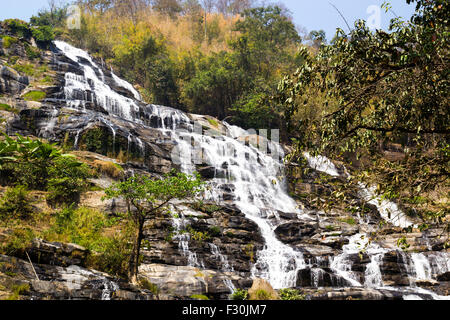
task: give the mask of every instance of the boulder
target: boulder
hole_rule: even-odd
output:
[[[279,300],[279,296],[277,292],[273,289],[269,282],[263,279],[254,279],[251,287],[248,291],[249,296],[249,300]]]

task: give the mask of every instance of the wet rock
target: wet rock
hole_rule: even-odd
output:
[[[85,266],[89,252],[85,247],[70,243],[50,242],[40,239],[33,239],[31,247],[27,251],[32,261],[41,264],[46,264],[67,267],[71,265]]]
[[[328,272],[327,270],[320,268],[306,268],[298,271],[297,276],[297,284],[295,284],[299,287],[341,287],[349,285],[348,281],[341,277],[332,273],[328,268]]]
[[[316,231],[316,223],[293,222],[289,222],[279,226],[275,229],[275,233],[282,242],[287,243],[297,242],[305,238],[311,237]]]
[[[10,286],[14,284],[26,284],[29,288],[22,298],[27,299],[39,300],[43,299],[58,300],[78,299],[87,300],[131,299],[136,300],[155,300],[154,294],[139,289],[119,279],[113,278],[103,273],[93,270],[86,269],[78,266],[61,267],[44,264],[33,263],[33,266],[27,261],[3,255],[0,255],[0,284],[6,286]],[[5,273],[9,275],[6,278],[1,276]]]
[[[139,277],[144,278],[148,281],[157,286],[162,295],[167,294],[184,298],[188,298],[194,295],[205,295],[217,298],[227,298],[231,291],[225,284],[225,280],[229,280],[237,286],[242,287],[248,286],[248,281],[233,273],[225,273],[212,270],[207,270],[186,266],[175,266],[156,264],[144,264],[139,267]]]
[[[29,83],[28,77],[24,76],[20,76],[17,71],[7,66],[0,66],[0,93],[17,94],[24,90]]]
[[[442,274],[437,275],[436,279],[439,281],[450,281],[450,271],[446,272]]]

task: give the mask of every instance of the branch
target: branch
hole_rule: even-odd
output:
[[[401,127],[383,128],[360,125],[356,127],[347,132],[344,137],[348,137],[349,136],[358,130],[361,129],[380,132],[389,132],[398,131],[404,133],[408,133],[417,134],[418,132],[416,128],[415,130]],[[446,129],[431,129],[427,130],[420,130],[419,134],[420,133],[431,134],[443,134],[445,135],[450,134],[450,130]]]

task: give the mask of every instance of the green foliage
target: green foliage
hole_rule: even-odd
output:
[[[32,29],[32,34],[37,43],[42,46],[47,48],[54,39],[55,37],[53,30],[51,26],[39,26],[39,27]]]
[[[197,173],[193,176],[173,171],[162,179],[152,179],[147,176],[141,175],[132,176],[125,181],[114,184],[105,190],[105,195],[104,199],[108,199],[122,197],[137,210],[135,211],[128,210],[128,220],[134,225],[135,231],[133,242],[133,248],[131,254],[128,275],[130,279],[136,280],[138,271],[141,243],[143,239],[143,229],[146,219],[153,218],[161,214],[172,199],[181,199],[193,197],[202,190],[203,183]],[[198,233],[199,240],[203,240],[204,234]]]
[[[68,200],[83,190],[86,184],[85,180],[89,177],[87,167],[74,159],[72,155],[63,154],[61,149],[57,148],[55,144],[49,144],[37,139],[26,138],[19,135],[14,139],[4,134],[5,139],[0,142],[0,163],[1,183],[6,184],[19,184],[41,190],[47,190],[49,187],[52,192],[50,196],[57,202],[60,200]]]
[[[27,92],[27,93],[23,95],[23,99],[27,101],[35,101],[39,102],[45,99],[46,97],[46,93],[41,91],[33,90],[34,91]]]
[[[194,294],[196,295],[191,295],[190,298],[196,300],[209,300],[209,298],[207,296],[199,294]]]
[[[213,226],[209,228],[208,233],[211,237],[218,237],[222,235],[222,231],[221,231],[220,227],[216,226]]]
[[[66,241],[78,244],[91,250],[95,250],[102,247],[104,238],[101,233],[103,229],[108,225],[108,219],[104,213],[85,207],[81,207],[76,209],[72,206],[61,209],[56,214],[53,228],[46,234],[47,239],[58,240],[62,239]]]
[[[260,289],[255,291],[254,296],[252,300],[271,300],[272,297],[270,293],[263,289]]]
[[[0,252],[3,254],[12,256],[17,255],[22,255],[27,248],[31,245],[32,241],[35,237],[34,233],[31,229],[27,227],[21,228],[15,228],[12,233],[8,236],[6,240],[0,244]]]
[[[302,295],[299,290],[287,288],[286,289],[282,289],[279,291],[279,295],[282,301],[283,300],[305,300],[305,295]]]
[[[397,246],[403,250],[406,251],[410,246],[410,244],[408,244],[406,237],[402,237],[397,240]]]
[[[31,32],[29,24],[24,21],[17,19],[8,19],[3,21],[11,31],[13,33],[19,37],[20,38],[28,38],[31,36]]]
[[[170,201],[177,198],[182,199],[192,197],[201,190],[203,183],[197,173],[193,176],[173,171],[170,174],[166,174],[164,179],[152,179],[143,175],[138,175],[130,177],[126,181],[114,184],[113,186],[105,190],[106,198],[113,198],[122,196],[138,209],[140,215],[146,216],[150,214],[154,214],[162,209]]]
[[[21,73],[23,73],[29,76],[33,76],[35,73],[35,66],[31,64],[27,63],[25,64],[15,64],[13,67],[15,70]],[[39,100],[34,100],[35,98],[39,98],[38,94],[36,94],[37,91],[32,92],[34,93],[26,97],[29,97],[31,101],[37,101]]]
[[[11,289],[13,293],[5,299],[8,300],[19,300],[19,297],[22,295],[26,295],[29,293],[30,289],[30,285],[26,283],[24,284],[13,284],[11,288]]]
[[[128,275],[130,257],[132,250],[132,239],[135,232],[134,227],[130,224],[122,224],[119,232],[117,232],[111,236],[101,236],[98,240],[94,242],[93,249],[96,251],[88,257],[88,263],[89,267],[126,279],[127,279]],[[104,225],[106,226],[115,223],[112,219],[107,219]]]
[[[14,108],[7,104],[1,103],[0,104],[0,110],[11,112],[18,113],[18,110]]]
[[[31,200],[29,196],[29,192],[25,186],[17,185],[19,186],[8,188],[5,193],[0,199],[0,216],[2,219],[15,218],[25,219],[29,218],[33,211],[33,207],[31,205]]]
[[[57,27],[64,27],[66,23],[67,15],[67,10],[65,6],[59,7],[54,6],[49,10],[43,10],[39,11],[37,15],[35,15],[30,18],[30,24],[33,26],[41,27],[45,26],[49,26],[54,28]]]
[[[321,154],[348,162],[363,158],[361,171],[353,177],[357,180],[375,180],[379,185],[378,191],[390,198],[412,198],[420,193],[433,191],[439,186],[448,184],[449,155],[448,146],[450,115],[448,106],[449,80],[448,37],[449,31],[448,14],[450,3],[446,1],[407,0],[406,3],[416,3],[416,12],[408,23],[396,18],[391,21],[389,33],[381,30],[371,31],[362,20],[357,21],[349,35],[339,28],[331,45],[322,45],[317,54],[313,55],[306,48],[301,50],[303,65],[291,76],[279,83],[279,92],[273,102],[281,104],[290,136],[295,136],[294,143],[298,146],[297,159],[306,148],[315,154]],[[392,144],[398,144],[402,152],[399,159],[389,160],[383,149]]]
[[[87,165],[81,163],[71,158],[62,158],[55,160],[54,165],[49,168],[49,178],[47,186],[48,193],[47,200],[50,204],[70,204],[78,202],[80,194],[87,189],[88,184],[86,179],[91,176]]]
[[[147,279],[145,278],[141,278],[139,281],[139,285],[144,289],[148,290],[157,296],[160,292],[160,291],[159,287],[155,284],[154,284]]]
[[[7,36],[3,36],[2,41],[2,46],[7,49],[11,47],[11,45],[12,45],[18,42],[18,39],[14,37]]]
[[[344,222],[350,225],[355,225],[356,223],[355,219],[350,217],[348,218],[343,218],[339,219],[339,221]]]
[[[246,290],[242,289],[237,289],[230,295],[231,300],[247,300],[248,296],[248,292]]]
[[[25,49],[27,57],[31,60],[33,60],[41,57],[40,51],[38,49],[34,48],[33,47],[29,45],[25,45]]]

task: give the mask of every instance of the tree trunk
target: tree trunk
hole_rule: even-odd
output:
[[[144,217],[140,217],[136,220],[138,225],[136,231],[135,239],[134,240],[132,252],[130,257],[129,272],[129,279],[131,283],[136,284],[138,283],[137,279],[139,263],[140,252],[141,244],[143,237],[143,229],[145,220]]]

